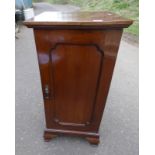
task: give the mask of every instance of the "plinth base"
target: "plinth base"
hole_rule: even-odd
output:
[[[99,143],[99,134],[97,133],[87,132],[81,131],[65,130],[50,129],[46,129],[44,132],[44,140],[47,142],[60,135],[67,135],[78,136],[83,137],[91,144],[93,144],[98,145]]]

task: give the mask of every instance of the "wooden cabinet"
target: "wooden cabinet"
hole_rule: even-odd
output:
[[[127,20],[109,12],[76,12],[72,13],[50,12],[45,12],[26,22],[25,23],[28,27],[33,28],[34,32],[39,64],[44,102],[46,121],[46,128],[44,134],[45,140],[49,140],[60,134],[65,134],[81,136],[85,137],[90,143],[98,144],[99,140],[99,128],[106,101],[115,63],[123,28],[128,27],[132,22],[131,20]]]

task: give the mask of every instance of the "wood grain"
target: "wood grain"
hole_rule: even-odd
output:
[[[98,26],[105,27],[128,27],[133,21],[119,16],[113,13],[109,12],[102,11],[98,12],[60,12],[56,12],[50,11],[52,12],[44,12],[36,16],[32,19],[26,21],[23,23],[29,27],[46,26],[55,26],[59,27],[66,26],[81,26],[79,27],[88,26],[92,26],[94,27]]]

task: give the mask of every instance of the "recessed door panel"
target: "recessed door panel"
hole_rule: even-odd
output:
[[[95,106],[98,87],[102,61],[103,57],[103,54],[96,45],[92,45],[68,44],[57,44],[51,51],[51,78],[53,85],[53,100],[52,104],[54,104],[53,108],[54,116],[54,121],[59,124],[65,126],[84,126],[90,124]]]

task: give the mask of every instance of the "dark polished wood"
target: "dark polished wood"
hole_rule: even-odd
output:
[[[86,26],[97,27],[95,26],[107,27],[105,26],[112,27],[128,27],[133,21],[119,16],[113,13],[109,12],[88,12],[84,11],[85,12],[46,12],[39,14],[41,15],[36,16],[32,19],[28,20],[24,22],[28,27],[47,26],[57,26],[55,27],[64,26],[79,26],[81,27]]]
[[[44,131],[44,139],[47,143],[48,142],[54,138],[58,136],[55,134],[55,136],[52,132],[52,134],[48,132]]]
[[[44,135],[45,140],[47,141],[60,134],[65,134],[85,137],[91,144],[99,144],[99,128],[109,89],[115,63],[121,38],[123,29],[123,27],[128,27],[132,22],[132,20],[128,20],[108,12],[101,12],[91,13],[87,12],[65,13],[55,12],[53,13],[46,13],[35,17],[35,18],[25,22],[25,25],[34,29],[34,33],[38,57],[44,101],[46,121],[46,128]]]

